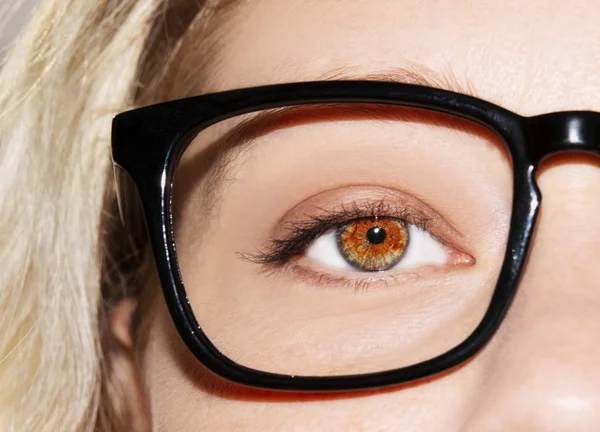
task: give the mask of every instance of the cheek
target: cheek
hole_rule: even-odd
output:
[[[148,345],[145,355],[145,377],[150,396],[153,419],[158,431],[195,432],[199,430],[210,432],[267,430],[274,431],[385,430],[419,431],[428,430],[458,430],[465,418],[462,413],[473,404],[473,399],[483,390],[479,387],[483,369],[489,356],[484,354],[458,370],[424,382],[364,393],[345,393],[328,395],[272,392],[247,388],[230,383],[209,372],[192,356],[177,334],[165,305],[162,300],[152,320]]]

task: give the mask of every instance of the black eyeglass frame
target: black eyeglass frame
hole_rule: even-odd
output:
[[[190,351],[205,367],[224,378],[243,385],[274,390],[319,392],[361,390],[395,385],[435,375],[457,366],[477,353],[491,338],[501,323],[515,294],[527,255],[542,196],[535,182],[536,168],[544,157],[559,151],[579,151],[599,153],[600,135],[600,114],[592,111],[557,112],[530,117],[524,117],[489,102],[470,96],[440,89],[408,84],[371,81],[324,81],[272,85],[228,91],[176,100],[127,111],[114,116],[112,127],[112,154],[121,214],[125,224],[134,232],[144,222],[134,219],[132,206],[140,205],[165,299],[178,332]],[[201,329],[189,304],[176,259],[171,210],[172,186],[174,171],[183,152],[198,133],[215,123],[239,115],[266,109],[320,103],[357,103],[384,104],[426,109],[449,114],[476,122],[492,130],[502,139],[512,158],[514,183],[511,222],[506,251],[500,274],[489,306],[480,324],[461,344],[439,356],[412,366],[368,374],[316,377],[275,374],[247,368],[222,355]]]

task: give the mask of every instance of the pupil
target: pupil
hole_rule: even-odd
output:
[[[375,226],[368,230],[366,236],[368,241],[372,244],[379,244],[384,242],[386,238],[386,231],[382,228],[378,226]]]

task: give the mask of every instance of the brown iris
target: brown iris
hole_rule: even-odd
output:
[[[340,251],[346,260],[353,266],[363,271],[380,271],[388,269],[397,263],[405,252],[409,240],[408,231],[404,223],[398,219],[390,218],[377,218],[363,219],[353,221],[347,224],[338,231],[337,240]]]

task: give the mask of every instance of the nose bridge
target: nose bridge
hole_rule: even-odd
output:
[[[598,312],[600,308],[600,266],[596,263],[600,253],[600,226],[595,222],[600,211],[600,197],[596,192],[600,186],[600,170],[589,164],[566,163],[545,171],[539,180],[543,201],[527,264],[513,303],[497,334],[488,347],[489,363],[481,382],[485,392],[477,393],[477,403],[465,431],[476,432],[507,430],[518,432],[600,431],[600,371],[598,367],[600,323]],[[598,115],[594,114],[581,122],[582,116],[566,114],[561,118],[537,118],[537,137],[545,155],[562,151],[589,151],[598,154],[600,136],[597,132]],[[597,130],[586,129],[585,122]]]
[[[600,370],[597,365],[600,354],[600,346],[597,342],[600,326],[598,318],[600,268],[595,264],[600,248],[600,227],[588,222],[600,208],[600,199],[579,200],[564,181],[558,188],[562,175],[555,173],[546,179],[552,182],[552,193],[547,193],[544,210],[539,220],[538,231],[517,295],[498,333],[488,348],[489,362],[482,379],[482,392],[478,394],[468,425],[462,431],[475,432],[506,430],[517,432],[600,431]]]
[[[540,115],[527,118],[527,132],[531,147],[529,151],[535,162],[539,162],[544,158],[554,153],[576,151],[595,154],[600,156],[600,113],[591,111],[568,111]]]

